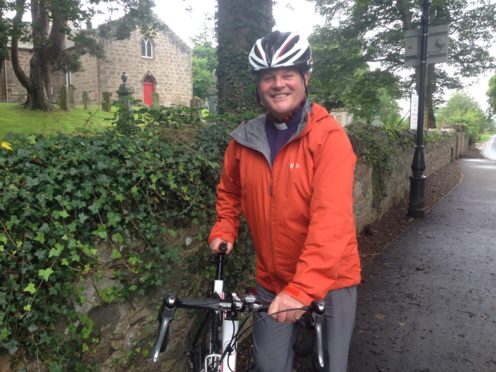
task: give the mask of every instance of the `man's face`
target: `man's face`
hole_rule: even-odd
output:
[[[298,70],[291,68],[279,68],[281,69],[269,70],[261,73],[259,83],[259,92],[261,103],[269,112],[275,118],[281,120],[296,109],[305,97],[305,85],[308,81],[309,76],[306,72],[303,77]]]

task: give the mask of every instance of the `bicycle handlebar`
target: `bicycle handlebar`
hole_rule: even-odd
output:
[[[196,309],[200,309],[224,312],[267,312],[271,303],[265,303],[258,301],[254,293],[246,294],[244,298],[240,298],[233,292],[229,299],[211,298],[205,298],[201,299],[193,298],[188,298],[180,299],[174,294],[168,294],[164,296],[159,312],[159,332],[156,343],[152,352],[153,361],[156,362],[160,353],[166,350],[167,343],[167,338],[170,322],[174,313],[177,308]],[[315,329],[317,353],[317,360],[321,368],[325,368],[323,341],[324,301],[313,301],[310,306],[306,306],[301,309],[312,315],[313,323]],[[223,267],[226,261],[227,243],[222,243],[219,247],[219,253],[212,256],[212,260],[216,265],[216,280],[223,280]]]
[[[206,298],[202,299],[194,298],[188,298],[180,299],[174,294],[165,294],[159,314],[159,334],[154,348],[152,352],[154,362],[156,362],[160,353],[165,351],[167,343],[167,337],[170,321],[174,313],[177,308],[194,309],[202,309],[218,311],[253,312],[267,312],[270,304],[258,301],[254,295],[248,295],[243,298],[239,298],[234,292],[230,299],[222,299]],[[302,309],[317,315],[314,319],[316,335],[316,340],[318,359],[319,364],[324,368],[324,358],[322,338],[324,305],[323,301],[313,301],[309,306]]]

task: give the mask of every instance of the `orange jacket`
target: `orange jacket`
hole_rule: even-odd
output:
[[[353,181],[356,158],[346,133],[324,108],[316,104],[310,106],[307,102],[305,109],[308,114],[306,122],[302,120],[294,136],[275,157],[274,164],[270,164],[270,152],[265,133],[265,115],[261,116],[240,126],[232,132],[233,139],[229,144],[225,153],[223,173],[217,191],[217,220],[211,231],[209,242],[218,237],[233,243],[237,234],[240,212],[245,216],[252,235],[256,251],[256,281],[270,291],[277,293],[283,290],[304,304],[309,304],[312,300],[324,298],[328,291],[358,284],[360,280],[360,268],[353,211]]]

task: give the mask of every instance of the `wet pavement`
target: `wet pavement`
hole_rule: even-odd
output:
[[[359,288],[359,298],[356,325],[351,347],[349,367],[350,372],[373,371],[485,371],[496,372],[496,162],[484,159],[461,159],[459,163],[463,172],[463,179],[460,185],[449,193],[424,218],[417,221],[371,264],[364,268],[363,276],[364,282]]]

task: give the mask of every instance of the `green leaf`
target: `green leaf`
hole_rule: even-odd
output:
[[[85,222],[89,217],[83,213],[79,213],[78,216],[79,222],[82,224],[86,223]]]
[[[107,232],[107,228],[105,225],[101,224],[99,224],[98,227],[99,228],[92,233],[95,235],[96,235],[102,239],[106,239],[108,236]]]
[[[35,287],[34,283],[30,282],[23,290],[25,292],[30,292],[28,293],[32,294],[36,293],[37,289]]]
[[[121,219],[120,215],[117,214],[113,212],[107,212],[107,216],[108,222],[111,226],[117,227]]]
[[[54,273],[53,269],[51,267],[44,269],[40,269],[38,272],[38,276],[42,278],[43,280],[48,281],[49,277]]]
[[[39,231],[36,236],[35,239],[37,241],[42,244],[46,243],[45,242],[45,234],[43,232]]]
[[[8,337],[11,333],[6,327],[2,327],[1,329],[0,327],[0,342],[2,342],[8,338]]]
[[[115,260],[116,259],[120,259],[122,256],[118,249],[113,249],[111,254],[111,258]]]
[[[49,258],[54,257],[59,257],[62,252],[64,248],[60,243],[56,243],[54,247],[50,249],[49,254]]]

